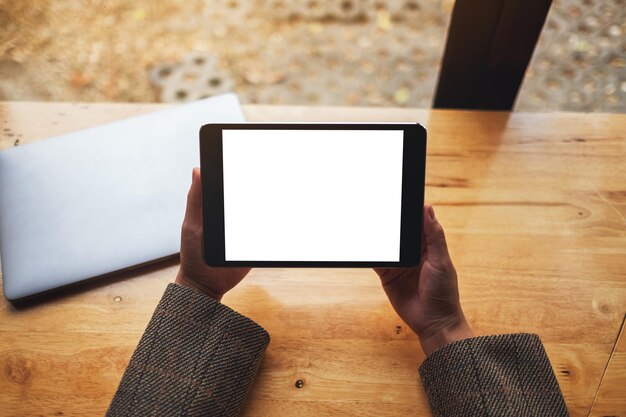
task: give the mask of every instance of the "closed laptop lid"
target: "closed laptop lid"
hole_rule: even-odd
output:
[[[179,251],[181,226],[193,167],[199,165],[198,131],[203,124],[215,122],[243,122],[244,118],[236,95],[228,94],[59,136],[0,152],[0,252],[4,291],[6,299],[13,300],[175,254]]]

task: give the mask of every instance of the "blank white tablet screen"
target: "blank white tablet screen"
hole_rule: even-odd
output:
[[[223,130],[222,138],[223,154],[225,261],[363,261],[396,262],[400,260],[401,203],[403,142],[403,130]]]

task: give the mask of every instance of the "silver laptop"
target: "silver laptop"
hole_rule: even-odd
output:
[[[176,254],[179,250],[181,226],[185,210],[187,192],[190,185],[192,168],[199,165],[199,129],[204,124],[214,122],[243,122],[244,118],[236,95],[228,94],[161,111],[143,115],[5,150],[0,153],[0,254],[4,292],[7,299],[16,300],[83,280]]]

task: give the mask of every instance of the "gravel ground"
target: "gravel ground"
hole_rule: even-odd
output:
[[[191,0],[129,1],[115,0],[0,0],[0,100],[98,101],[147,102],[155,101],[183,102],[228,91],[236,91],[244,103],[356,105],[427,107],[431,105],[453,0],[339,0]],[[519,110],[562,110],[624,112],[626,108],[626,8],[623,0],[555,0],[515,106]]]

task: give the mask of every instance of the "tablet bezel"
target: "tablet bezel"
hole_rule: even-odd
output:
[[[415,123],[267,123],[224,124],[205,124],[200,130],[200,154],[202,185],[203,231],[203,250],[205,261],[208,265],[216,267],[363,267],[369,268],[412,267],[418,265],[421,260],[422,228],[425,179],[426,131],[422,125]],[[403,155],[400,248],[400,262],[352,261],[225,261],[224,203],[223,182],[222,131],[230,129],[268,130],[403,130]]]

